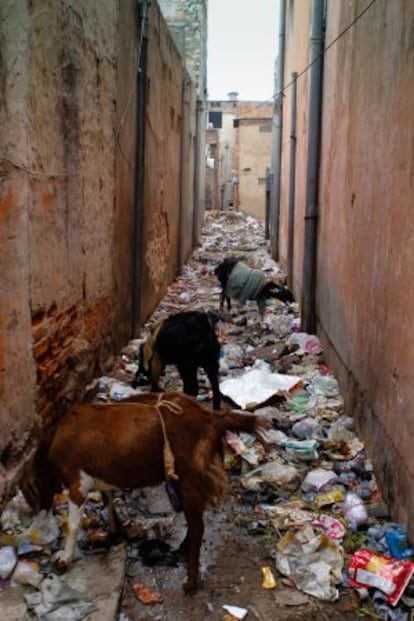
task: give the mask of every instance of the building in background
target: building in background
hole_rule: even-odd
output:
[[[240,101],[236,92],[229,92],[229,100],[209,101],[208,106],[208,125],[207,129],[208,165],[206,196],[206,208],[219,209],[239,209],[260,219],[265,219],[266,187],[266,172],[271,160],[273,102]]]

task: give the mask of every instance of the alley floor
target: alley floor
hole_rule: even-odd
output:
[[[281,284],[285,276],[270,256],[262,223],[236,212],[218,213],[208,212],[200,244],[141,332],[142,339],[150,325],[168,314],[191,309],[219,312],[217,331],[222,346],[220,385],[225,398],[222,408],[242,408],[245,393],[256,396],[246,408],[268,418],[272,423],[264,445],[249,434],[228,434],[225,460],[229,483],[224,500],[206,513],[206,525],[201,554],[201,580],[197,594],[185,596],[181,587],[186,567],[174,552],[184,535],[183,516],[172,511],[163,487],[117,493],[116,508],[124,533],[114,548],[107,538],[106,514],[98,495],[92,495],[86,509],[85,532],[79,543],[84,569],[83,592],[86,597],[85,585],[107,585],[113,596],[105,601],[90,592],[89,597],[95,608],[91,613],[76,611],[70,616],[37,615],[26,610],[20,619],[87,619],[96,621],[113,617],[116,621],[180,621],[219,620],[350,621],[358,619],[386,619],[410,621],[414,564],[399,555],[400,563],[407,563],[403,588],[396,573],[388,576],[402,592],[393,607],[379,588],[352,588],[346,568],[366,548],[383,560],[390,552],[385,543],[387,533],[402,535],[401,527],[392,523],[375,482],[372,464],[353,428],[351,414],[345,412],[338,384],[328,368],[317,336],[300,333],[299,305],[269,301],[263,319],[255,302],[219,311],[220,289],[213,269],[225,257],[233,253]],[[114,361],[110,372],[91,383],[87,399],[118,402],[133,392],[130,385],[137,368],[137,351],[141,338],[129,343]],[[163,390],[183,390],[176,367],[168,366],[163,381]],[[1,581],[0,621],[20,618],[7,616],[6,607],[11,590],[6,580]],[[211,408],[212,396],[207,379],[201,371],[199,401]],[[277,374],[292,379],[293,390],[277,390],[270,380]],[[252,370],[258,373],[270,395],[257,392],[257,386],[249,383]],[[50,552],[41,565],[43,574],[51,573]],[[8,511],[9,535],[14,525]],[[229,380],[240,380],[235,389]],[[384,576],[376,575],[376,587]],[[3,545],[6,530],[3,516]]]

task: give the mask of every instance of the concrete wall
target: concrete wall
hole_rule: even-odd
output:
[[[206,111],[207,89],[207,18],[208,4],[206,0],[158,0],[163,15],[167,23],[178,50],[184,61],[188,73],[196,91],[197,103],[194,158],[195,172],[194,195],[193,200],[195,208],[194,213],[192,236],[194,242],[198,243],[202,225],[205,206],[206,163],[205,155],[206,149]]]
[[[304,219],[306,195],[307,139],[309,99],[309,75],[307,71],[297,79],[296,149],[296,174],[294,212],[294,243],[292,284],[296,297],[300,298],[303,263],[303,251]],[[293,72],[300,73],[309,63],[309,42],[311,7],[311,0],[303,0],[293,3],[287,2],[285,31],[286,41],[283,85],[291,84]],[[292,87],[290,86],[284,90],[283,105],[282,151],[280,211],[279,259],[282,266],[286,270],[288,258],[288,236],[290,177],[290,163],[292,92]]]
[[[151,313],[192,248],[194,164],[195,90],[187,76],[185,68],[156,3],[152,2],[148,17],[148,62],[145,107],[145,169],[138,171],[136,163],[138,57],[142,54],[137,3],[131,0],[115,3],[110,0],[48,1],[6,0],[0,4],[0,121],[2,129],[0,136],[0,256],[2,277],[0,283],[0,506],[15,485],[23,459],[29,456],[43,423],[83,397],[87,384],[111,365],[111,358]],[[143,205],[137,214],[135,179],[139,176],[143,178]],[[141,246],[134,255],[136,223],[143,222]],[[132,317],[135,290],[140,290],[142,302]],[[134,272],[138,254],[141,271]]]
[[[183,154],[185,159],[181,163],[182,101],[182,84],[186,73],[184,65],[156,3],[152,3],[149,11],[147,63],[145,149],[145,167],[142,244],[143,260],[141,308],[140,313],[142,319],[146,319],[164,294],[168,286],[177,274],[179,263],[180,209],[181,192],[180,169],[181,165],[191,173],[191,151]]]
[[[318,266],[318,313],[321,332],[331,344],[336,367],[341,370],[348,403],[354,405],[359,427],[370,450],[374,451],[376,470],[395,515],[405,521],[411,520],[412,536],[414,532],[414,380],[411,371],[414,367],[414,334],[411,325],[414,303],[414,155],[413,130],[414,106],[414,5],[408,0],[395,3],[379,2],[328,52],[325,63],[322,143],[320,243]],[[356,2],[346,4],[329,2],[327,44],[359,13],[360,5]]]
[[[113,2],[17,2],[5,0],[0,6],[2,99],[0,108],[2,185],[0,199],[1,271],[0,396],[2,475],[0,494],[4,497],[13,483],[22,457],[27,456],[40,421],[63,410],[69,402],[79,398],[85,386],[108,356],[129,334],[131,317],[124,286],[131,274],[124,274],[125,256],[131,258],[131,234],[124,235],[131,227],[133,183],[131,175],[116,187],[115,168],[121,174],[124,167],[115,148],[114,136],[117,127],[128,159],[134,151],[134,108],[127,110],[120,128],[120,110],[125,111],[127,96],[123,86],[117,96],[117,78],[125,85],[135,77],[136,18],[133,2],[124,2],[120,13]],[[115,239],[123,236],[123,255],[115,247]],[[117,71],[118,54],[128,62]],[[118,36],[120,24],[124,28],[122,39]]]
[[[240,161],[239,184],[240,208],[243,212],[263,220],[265,216],[266,168],[270,166],[271,142],[271,133],[272,123],[271,118],[264,119],[244,119],[239,121],[239,155]]]
[[[414,539],[414,460],[411,453],[414,440],[414,334],[410,326],[414,301],[414,217],[413,127],[414,111],[414,5],[408,0],[397,2],[377,2],[325,53],[324,62],[317,271],[317,306],[318,332],[326,346],[328,361],[340,379],[348,413],[354,416],[360,433],[374,462],[376,474],[394,517],[408,523]],[[300,292],[303,249],[303,212],[306,180],[308,92],[307,72],[298,80],[298,150],[297,155],[294,286],[296,294]],[[310,2],[294,3],[296,13],[291,37],[289,10],[291,3],[287,3],[285,85],[289,80],[291,70],[302,71],[308,63]],[[327,3],[326,46],[342,33],[364,8],[356,0],[345,3],[332,0]],[[285,91],[283,144],[281,236],[282,255],[286,259],[289,144],[289,88]]]

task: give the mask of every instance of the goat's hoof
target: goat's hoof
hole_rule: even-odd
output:
[[[62,552],[57,552],[53,559],[52,558],[52,562],[55,568],[61,572],[65,572],[68,569],[70,562],[66,557],[64,557]]]
[[[196,580],[191,579],[187,577],[182,586],[185,593],[188,594],[193,594],[196,592],[197,588],[197,584]]]

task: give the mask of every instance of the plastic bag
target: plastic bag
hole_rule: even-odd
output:
[[[352,492],[348,492],[345,497],[342,507],[343,514],[347,521],[348,525],[351,530],[355,530],[361,525],[367,522],[368,516],[367,511],[363,502],[359,496]]]
[[[296,441],[290,441],[286,442],[284,446],[286,453],[292,457],[302,461],[312,461],[318,458],[318,442],[315,440],[298,440]]]
[[[314,419],[315,418],[307,417],[295,423],[292,428],[292,432],[297,438],[305,440],[315,438],[321,438],[323,435],[323,429],[319,422]]]
[[[27,539],[30,543],[41,545],[49,545],[59,537],[60,531],[56,517],[53,515],[53,511],[47,511],[42,509],[35,517],[29,528],[23,534],[23,538]]]
[[[322,490],[325,486],[338,480],[337,474],[332,470],[328,470],[321,468],[316,468],[308,472],[305,478],[302,483],[302,489],[305,493],[309,491],[314,490],[318,492]]]
[[[30,585],[38,588],[44,577],[43,575],[39,573],[39,567],[37,563],[35,563],[24,561],[19,561],[16,566],[14,571],[12,575],[12,584]]]
[[[241,482],[244,487],[249,490],[259,490],[261,483],[268,483],[273,484],[289,491],[294,491],[298,488],[300,481],[300,474],[296,468],[292,466],[283,464],[276,462],[270,462],[253,470],[241,478]]]
[[[4,580],[8,578],[12,572],[16,565],[17,561],[17,557],[13,546],[5,546],[0,549],[0,579]]]

